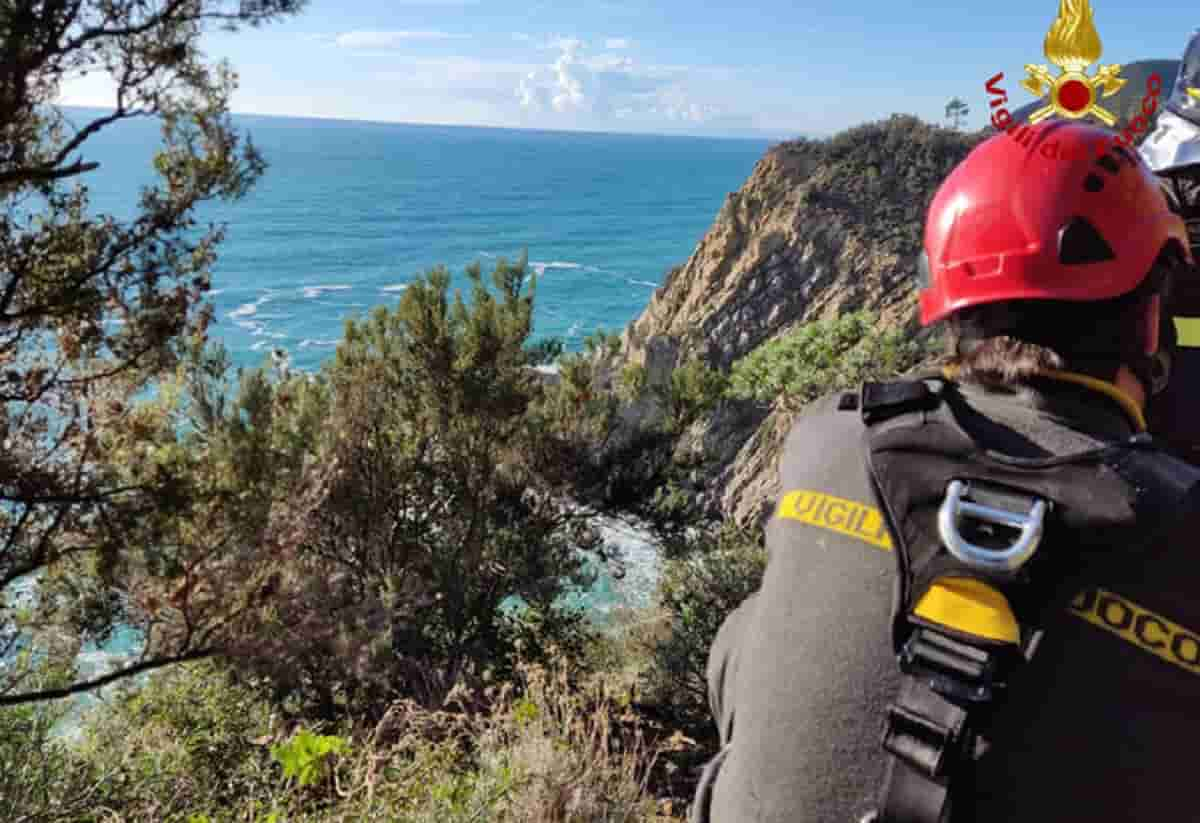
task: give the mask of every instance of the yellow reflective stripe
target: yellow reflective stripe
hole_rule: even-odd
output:
[[[1184,318],[1178,317],[1175,320],[1177,335],[1177,342],[1179,346],[1192,347],[1200,347],[1200,318],[1188,317]]]
[[[892,551],[892,542],[882,513],[876,508],[854,501],[810,490],[794,490],[784,495],[777,510],[777,516],[837,532],[866,542],[886,551]]]
[[[1015,644],[1019,643],[1020,633],[1018,624],[1007,600],[1000,592],[978,580],[958,577],[945,577],[937,580],[921,598],[914,612],[916,616],[970,635]]]
[[[1072,614],[1173,665],[1195,674],[1200,674],[1200,635],[1119,595],[1099,588],[1080,592],[1066,610]],[[1018,642],[1019,630],[1006,600],[997,592],[986,592],[987,587],[965,578],[945,578],[930,588],[939,592],[931,597],[928,592],[918,604],[915,613],[922,618],[984,637]],[[796,490],[784,495],[777,510],[777,516],[845,534],[887,551],[892,551],[892,545],[883,515],[878,509],[850,500],[814,491]]]
[[[1079,593],[1068,609],[1086,621],[1165,661],[1194,674],[1200,674],[1200,638],[1192,631],[1121,596],[1102,589],[1093,589]]]

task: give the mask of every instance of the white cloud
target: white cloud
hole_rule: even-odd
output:
[[[547,48],[561,50],[565,52],[572,52],[581,50],[586,45],[583,41],[577,38],[571,37],[560,37],[552,40],[548,43]]]
[[[608,38],[605,42],[605,47],[610,50],[620,50],[630,48],[632,44],[628,38]]]
[[[523,109],[534,114],[589,116],[593,121],[612,118],[703,123],[721,116],[725,109],[710,102],[695,100],[688,83],[688,71],[681,68],[641,68],[629,56],[608,55],[584,57],[585,43],[575,38],[560,38],[555,43],[560,52],[553,64],[531,71],[520,79],[516,95]]]
[[[340,48],[355,49],[379,49],[396,48],[410,41],[421,40],[435,40],[458,39],[466,36],[437,31],[353,31],[337,35],[335,42]]]

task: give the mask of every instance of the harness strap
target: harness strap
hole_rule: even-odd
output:
[[[950,780],[961,768],[965,759],[960,755],[968,746],[973,748],[974,738],[967,725],[967,712],[945,699],[916,677],[905,675],[896,703],[889,707],[882,747],[891,754],[880,800],[880,811],[876,818],[881,823],[939,823],[949,820],[951,805]]]

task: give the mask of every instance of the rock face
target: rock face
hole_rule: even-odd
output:
[[[648,385],[666,385],[674,367],[695,357],[722,371],[765,342],[805,322],[861,308],[876,310],[886,326],[912,323],[914,314],[916,262],[924,212],[939,182],[986,134],[969,135],[931,126],[911,117],[895,116],[888,120],[859,127],[826,141],[804,140],[781,144],[767,152],[740,191],[729,195],[714,224],[685,264],[673,270],[641,316],[626,329],[616,373],[627,362],[646,365]],[[701,497],[710,514],[736,518],[741,523],[761,519],[779,491],[774,488],[779,449],[793,420],[789,415],[747,403],[726,402],[681,435],[675,448],[678,461],[694,466],[692,492]],[[637,419],[648,419],[644,406]]]

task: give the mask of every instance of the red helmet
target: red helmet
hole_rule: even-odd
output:
[[[1028,299],[1088,301],[1115,298],[1137,288],[1166,244],[1177,242],[1182,254],[1190,259],[1185,223],[1170,210],[1156,177],[1135,151],[1116,143],[1113,131],[1072,122],[1055,121],[994,136],[977,147],[955,168],[936,193],[927,214],[921,270],[920,314],[922,325],[934,324],[959,309],[995,302]]]

